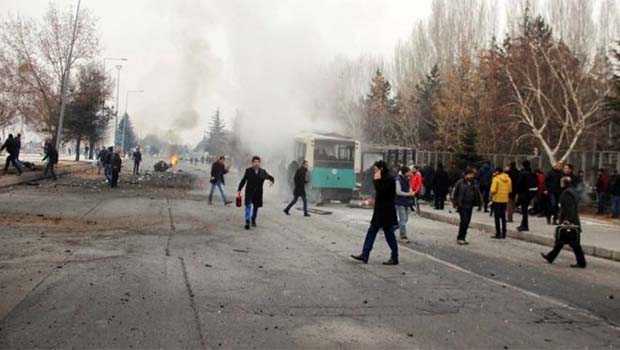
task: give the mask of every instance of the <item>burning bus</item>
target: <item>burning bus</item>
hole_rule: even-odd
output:
[[[356,175],[361,171],[361,146],[359,141],[349,137],[332,133],[307,132],[299,133],[295,138],[294,157],[294,164],[299,165],[304,159],[308,161],[311,171],[310,182],[311,188],[310,195],[319,202],[334,200],[349,202],[353,196],[353,192],[356,186]]]

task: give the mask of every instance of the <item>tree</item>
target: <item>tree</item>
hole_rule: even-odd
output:
[[[0,25],[0,37],[9,61],[16,62],[12,69],[17,81],[19,92],[27,97],[26,102],[20,107],[20,111],[26,118],[34,121],[34,126],[52,137],[55,144],[59,120],[60,98],[63,78],[67,69],[67,62],[70,46],[74,45],[72,59],[69,65],[75,67],[75,64],[93,57],[99,49],[99,42],[96,32],[96,20],[86,8],[80,11],[76,34],[74,43],[72,33],[75,17],[75,13],[69,8],[61,10],[51,2],[41,22],[36,22],[29,18],[16,17],[3,21]]]
[[[137,145],[137,138],[134,131],[133,125],[127,113],[125,113],[119,122],[115,137],[115,145],[122,148],[122,152],[125,154],[129,153],[131,149]],[[123,141],[123,132],[125,133],[124,138],[124,144]]]
[[[463,171],[469,167],[477,166],[482,159],[478,153],[478,134],[477,129],[471,122],[467,122],[464,126],[464,130],[462,134],[460,134],[454,157],[454,169],[459,172]]]
[[[87,141],[90,148],[89,157],[92,158],[95,143],[100,141],[105,134],[109,122],[111,118],[111,111],[108,109],[101,109],[104,99],[109,96],[111,90],[104,74],[99,68],[92,64],[90,65],[81,67],[77,80],[77,85],[73,90],[71,94],[72,97],[68,104],[63,137],[65,141],[72,140],[76,140],[76,162],[80,158],[80,145],[83,140]]]
[[[614,50],[612,55],[615,71],[612,75],[611,80],[611,91],[607,97],[606,102],[606,109],[611,112],[612,122],[609,126],[610,141],[618,147],[618,142],[620,138],[618,131],[620,127],[620,41],[619,41],[615,50]]]
[[[369,91],[364,101],[365,110],[363,123],[362,122],[365,139],[371,143],[386,144],[390,144],[393,139],[394,134],[391,129],[393,128],[392,117],[394,110],[394,101],[391,97],[391,84],[383,75],[380,69],[377,69],[371,83]]]
[[[589,74],[583,61],[579,60],[567,46],[553,38],[551,29],[540,16],[532,20],[526,15],[523,20],[521,35],[511,43],[507,51],[508,60],[505,70],[512,89],[514,110],[513,115],[520,124],[524,126],[522,135],[517,141],[524,138],[533,138],[540,145],[550,162],[565,161],[577,145],[584,133],[609,119],[602,118],[600,113],[606,94],[606,86]]]
[[[419,116],[416,127],[417,137],[417,147],[424,146],[428,149],[434,148],[437,137],[437,130],[436,111],[433,104],[440,98],[440,93],[442,88],[442,84],[438,65],[435,65],[420,83],[416,87],[417,96],[415,101]]]
[[[225,131],[225,121],[221,118],[219,108],[213,116],[209,127],[208,134],[209,136],[207,149],[204,150],[212,154],[223,155],[226,150],[226,146],[227,139]]]

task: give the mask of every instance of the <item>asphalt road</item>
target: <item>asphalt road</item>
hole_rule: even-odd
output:
[[[259,214],[258,228],[250,231],[243,230],[242,210],[217,203],[208,207],[204,191],[121,184],[121,189],[109,190],[95,180],[67,177],[56,185],[43,181],[40,186],[20,186],[0,193],[0,291],[0,349],[60,348],[120,348],[349,349],[511,349],[520,348],[595,349],[620,347],[620,264],[591,257],[587,270],[571,270],[572,252],[564,252],[553,266],[544,263],[538,254],[547,248],[520,241],[493,241],[483,234],[472,231],[468,247],[455,246],[456,227],[415,217],[411,220],[412,242],[400,244],[401,264],[393,268],[380,265],[390,254],[382,236],[378,237],[369,265],[362,265],[348,258],[351,253],[359,253],[371,212],[337,205],[321,208],[332,213],[305,218],[296,210],[288,218],[281,211],[285,199],[272,190],[266,190],[266,206]]]

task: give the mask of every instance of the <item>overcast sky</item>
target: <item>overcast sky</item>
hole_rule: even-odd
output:
[[[219,107],[224,117],[231,121],[237,107],[253,118],[255,125],[269,126],[273,122],[281,123],[294,114],[303,114],[295,100],[296,81],[303,81],[324,63],[339,55],[355,57],[362,53],[390,56],[397,41],[406,38],[416,21],[430,14],[430,0],[144,0],[82,0],[82,6],[90,9],[99,19],[99,31],[103,46],[102,57],[127,57],[121,72],[121,112],[125,105],[125,91],[143,88],[144,94],[131,95],[128,109],[141,135],[151,132],[162,134],[173,126],[178,137],[191,143],[201,135],[215,109]],[[48,0],[1,0],[0,15],[18,14],[40,17],[47,7]],[[268,114],[273,114],[273,104],[281,104],[286,115],[270,119]],[[77,1],[58,0],[62,6],[75,5]],[[182,126],[174,126],[180,117]],[[194,123],[192,115],[200,118]]]

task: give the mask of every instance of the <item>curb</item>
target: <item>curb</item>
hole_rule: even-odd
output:
[[[554,238],[542,236],[530,233],[519,232],[515,230],[507,230],[507,237],[528,242],[534,243],[545,246],[553,247],[554,243]],[[612,250],[605,248],[582,244],[584,254],[601,258],[620,262],[620,251]],[[459,225],[459,218],[450,217],[426,211],[420,211],[416,213],[421,217],[436,221],[442,222],[454,225]],[[494,225],[472,222],[469,227],[490,234],[495,234],[495,227]],[[566,247],[564,249],[572,252],[572,248]]]
[[[43,180],[49,178],[49,176],[45,176],[41,173],[37,173],[39,174],[31,175],[32,177],[25,176],[23,175],[19,177],[15,176],[9,183],[4,184],[0,183],[0,189],[8,188],[30,182]],[[73,164],[56,170],[57,177],[63,176],[68,174],[85,171],[91,168],[91,164]]]

